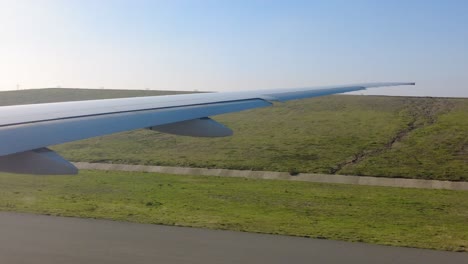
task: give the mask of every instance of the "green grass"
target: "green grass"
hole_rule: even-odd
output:
[[[434,123],[415,130],[392,147],[379,155],[373,156],[359,163],[344,169],[340,172],[353,174],[391,176],[395,175],[395,171],[404,176],[411,175],[418,178],[431,179],[468,180],[468,104],[457,104],[450,112],[439,115]],[[391,170],[392,166],[397,169]]]
[[[418,98],[370,96],[347,96],[341,95],[316,98],[279,104],[272,107],[219,116],[214,118],[231,127],[235,133],[233,137],[209,139],[174,136],[145,130],[124,133],[60,145],[52,148],[68,159],[78,161],[219,168],[306,172],[432,179],[468,181],[468,99]],[[29,103],[99,98],[158,95],[159,91],[78,90],[48,89],[1,93],[0,104]]]
[[[282,181],[194,176],[182,176],[148,173],[82,171],[78,176],[48,176],[42,177],[23,175],[0,174],[0,210],[68,216],[99,218],[147,223],[187,226],[300,236],[401,246],[457,251],[466,251],[468,247],[468,192],[460,191],[407,189]]]

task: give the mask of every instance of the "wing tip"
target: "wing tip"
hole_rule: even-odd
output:
[[[381,83],[374,83],[364,84],[361,86],[365,88],[363,89],[374,88],[388,87],[395,86],[406,86],[410,85],[412,86],[416,85],[416,82],[385,82]]]

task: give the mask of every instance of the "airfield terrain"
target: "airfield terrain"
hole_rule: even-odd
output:
[[[233,129],[235,136],[226,138],[195,138],[174,136],[147,130],[140,130],[60,145],[53,148],[69,160],[76,161],[175,166],[278,171],[295,173],[302,172],[413,178],[462,181],[468,181],[468,99],[336,95],[278,104],[272,107],[218,116],[214,118]],[[176,92],[162,91],[68,89],[39,89],[7,92],[0,93],[0,105],[5,105],[110,98],[172,94]]]
[[[201,176],[174,175],[155,173],[83,170],[76,176],[47,176],[0,174],[0,211],[14,211],[53,215],[108,219],[144,223],[195,227],[287,235],[315,238],[454,251],[468,251],[468,191],[415,189],[302,182]]]
[[[408,189],[300,182],[146,173],[84,170],[75,176],[43,176],[0,174],[0,210],[66,216],[109,219],[145,223],[197,227],[300,236],[306,237],[466,252],[468,248],[468,192],[462,191]],[[180,137],[143,130],[80,141],[52,147],[72,161],[81,161],[221,168],[311,172],[468,181],[468,99],[455,99],[361,96],[349,96],[343,95],[279,104],[273,107],[214,117],[236,131],[233,137],[214,139]],[[162,94],[157,91],[82,90],[77,89],[46,89],[0,92],[0,105],[6,105]]]

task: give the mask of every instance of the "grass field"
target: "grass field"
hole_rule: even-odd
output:
[[[67,158],[74,161],[103,162],[137,164],[282,171],[361,175],[468,181],[468,99],[417,98],[370,96],[342,96],[324,97],[278,104],[273,107],[214,117],[235,131],[234,137],[213,139],[181,137],[143,130],[97,138],[55,146],[54,149]],[[48,89],[8,92],[1,92],[0,105],[117,97],[157,95],[162,92],[153,91],[83,90]]]
[[[299,182],[194,176],[183,176],[143,173],[83,171],[78,176],[48,176],[42,177],[23,175],[0,174],[0,210],[38,213],[54,215],[101,218],[137,222],[234,230],[299,236],[390,245],[458,251],[468,251],[468,192],[460,191],[408,189],[309,183]]]

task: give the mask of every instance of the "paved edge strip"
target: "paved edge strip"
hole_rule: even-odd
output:
[[[215,169],[178,167],[158,166],[135,165],[119,164],[76,162],[74,164],[78,169],[93,170],[119,171],[140,172],[152,172],[172,174],[213,176],[232,177],[240,177],[256,179],[263,179],[286,180],[311,182],[326,183],[352,184],[361,185],[410,188],[438,189],[457,190],[461,190],[468,191],[468,182],[459,182],[432,180],[410,179],[362,176],[340,175],[301,173],[297,175],[293,176],[286,172],[257,171],[241,170]]]

